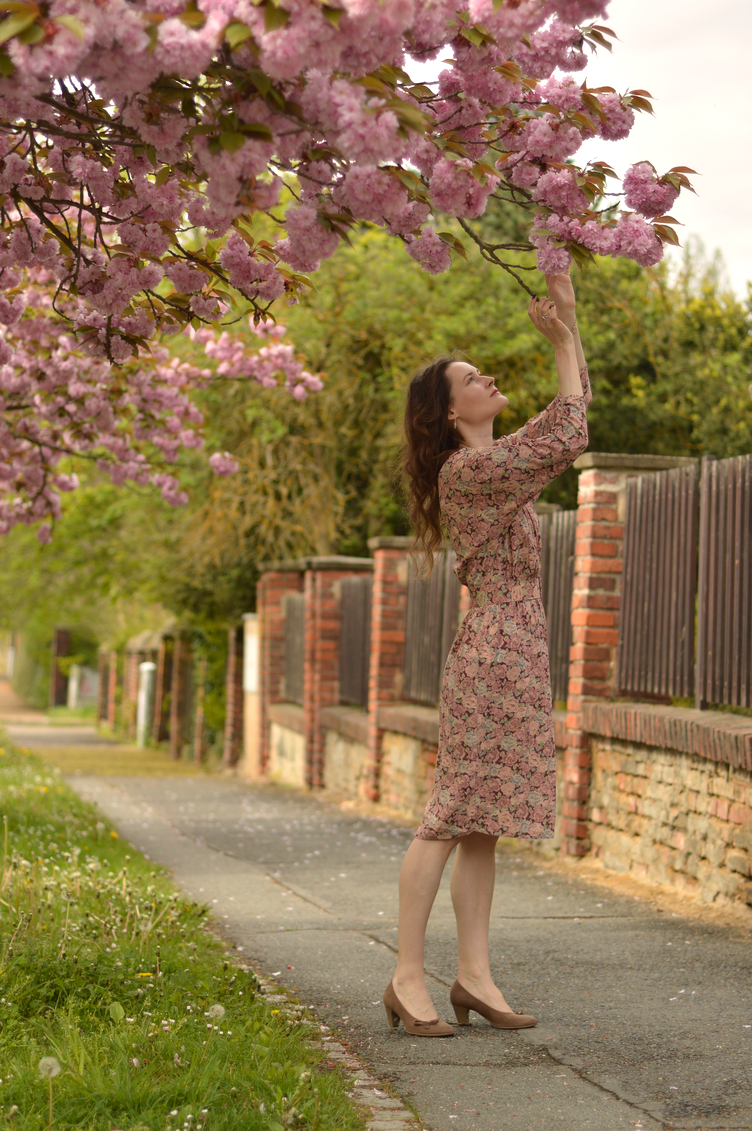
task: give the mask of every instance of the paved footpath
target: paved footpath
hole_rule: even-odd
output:
[[[99,805],[133,844],[170,870],[187,894],[210,905],[224,932],[262,972],[298,994],[366,1065],[412,1106],[426,1128],[439,1131],[628,1131],[635,1129],[752,1129],[752,953],[749,930],[660,911],[647,902],[550,866],[529,852],[501,851],[492,923],[492,966],[511,1003],[539,1016],[538,1028],[515,1034],[494,1030],[480,1017],[450,1040],[418,1039],[387,1027],[380,997],[394,969],[397,874],[412,831],[386,820],[361,817],[312,796],[270,787],[254,787],[225,778],[78,776],[69,779],[78,793]],[[447,872],[431,921],[426,949],[432,994],[442,1017],[453,1019],[447,993],[455,974],[455,939]],[[19,725],[18,739],[44,749],[44,740]]]

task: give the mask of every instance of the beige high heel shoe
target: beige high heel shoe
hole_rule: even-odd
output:
[[[391,1028],[398,1028],[401,1019],[407,1032],[412,1035],[428,1037],[449,1037],[454,1036],[454,1030],[452,1026],[442,1021],[437,1017],[429,1022],[411,1018],[397,997],[391,980],[383,996],[383,1001],[386,1011],[388,1022]]]
[[[463,987],[456,979],[450,990],[450,1001],[454,1009],[457,1019],[457,1023],[461,1025],[470,1025],[469,1012],[473,1010],[486,1018],[493,1027],[504,1029],[515,1029],[533,1027],[537,1024],[537,1020],[534,1016],[525,1014],[519,1011],[513,1011],[507,1012],[494,1009],[481,1001]]]

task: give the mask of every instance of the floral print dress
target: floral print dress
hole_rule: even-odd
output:
[[[474,605],[461,623],[445,666],[440,701],[440,736],[434,784],[417,836],[422,839],[447,839],[475,832],[521,838],[552,838],[554,831],[556,800],[555,752],[546,621],[541,597],[539,528],[533,504],[545,486],[564,471],[587,446],[586,408],[590,400],[587,370],[582,369],[583,396],[560,396],[516,433],[497,439],[489,449],[459,449],[444,463],[439,479],[441,509],[457,559],[456,574],[470,592]]]

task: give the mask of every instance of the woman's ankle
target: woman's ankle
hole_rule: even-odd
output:
[[[458,970],[457,979],[465,988],[470,989],[474,987],[494,985],[493,977],[490,971],[484,972]]]
[[[393,984],[397,985],[413,987],[425,987],[425,974],[423,970],[419,970],[401,969],[398,967],[393,976]]]

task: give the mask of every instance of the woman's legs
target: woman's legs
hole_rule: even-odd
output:
[[[437,1015],[426,986],[424,970],[424,945],[427,923],[448,857],[457,840],[424,840],[415,838],[408,849],[401,868],[399,886],[398,964],[392,981],[398,998],[412,1016],[419,1020],[431,1020]]]
[[[511,1009],[494,983],[490,969],[488,949],[490,915],[495,879],[495,849],[497,837],[480,833],[471,833],[460,840],[451,874],[451,895],[457,923],[458,941],[458,979],[464,988],[492,1007],[504,1011]]]

